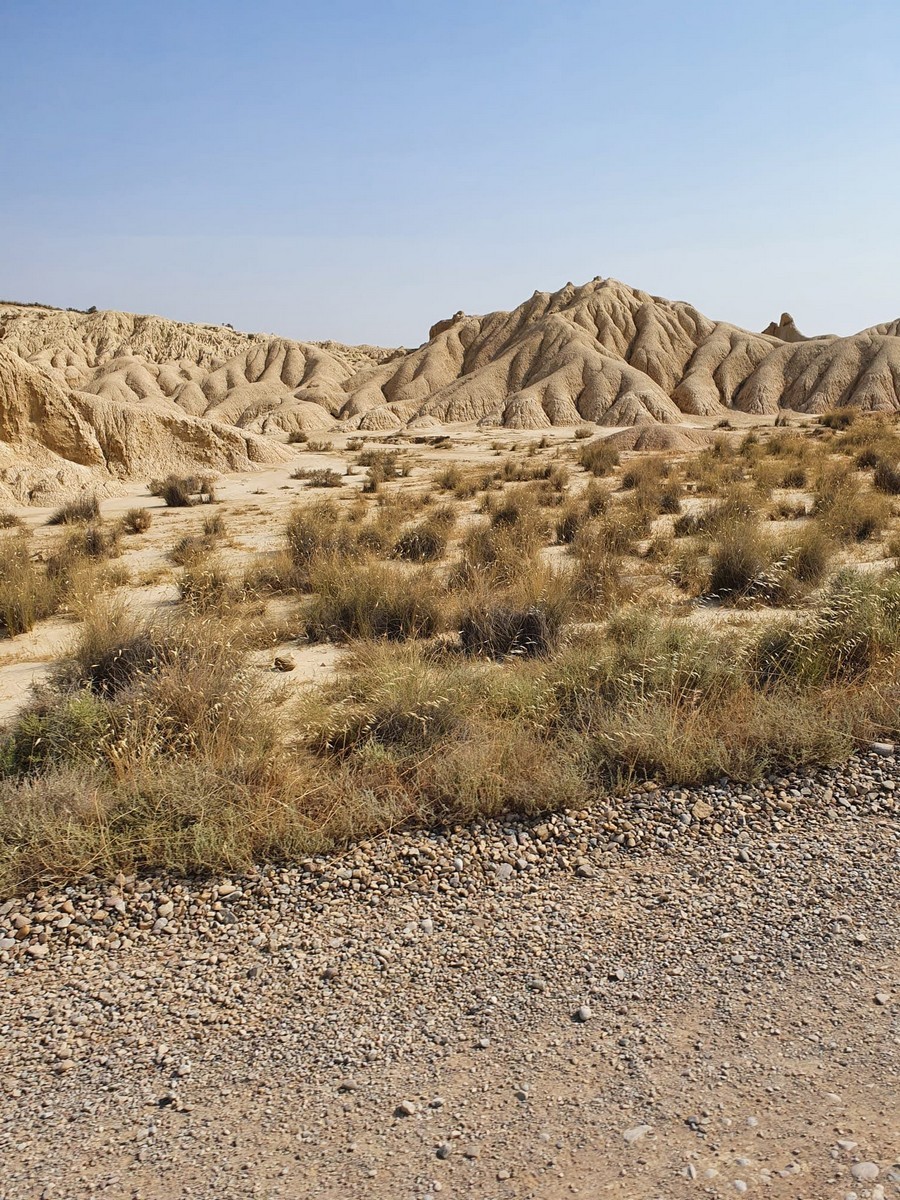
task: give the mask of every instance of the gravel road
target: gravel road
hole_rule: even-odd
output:
[[[219,881],[127,878],[32,894],[0,906],[0,1200],[101,1196],[133,1198],[477,1198],[484,1200],[609,1196],[621,1200],[754,1196],[803,1200],[900,1197],[900,759],[881,746],[839,770],[771,779],[763,788],[644,789],[606,807],[435,833],[399,833],[356,847],[346,855]]]

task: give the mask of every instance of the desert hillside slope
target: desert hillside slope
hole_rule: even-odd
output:
[[[384,428],[427,416],[442,421],[479,421],[513,427],[563,425],[588,420],[614,425],[683,421],[685,416],[717,415],[731,408],[753,413],[775,413],[782,406],[809,413],[848,403],[868,410],[900,408],[900,323],[883,324],[850,337],[803,337],[787,314],[761,334],[708,318],[687,303],[667,301],[609,279],[596,279],[580,287],[570,284],[554,294],[538,292],[513,311],[472,318],[461,313],[432,327],[429,342],[399,360],[360,370],[351,382],[351,399],[344,412],[369,428]]]
[[[32,305],[0,304],[0,353],[3,365],[0,409],[0,470],[9,483],[9,447],[20,465],[65,473],[74,465],[120,477],[189,464],[229,470],[279,458],[278,440],[293,433],[334,428],[380,430],[463,422],[527,429],[592,421],[610,426],[675,423],[737,410],[757,414],[775,413],[781,408],[813,413],[844,404],[877,411],[900,409],[900,320],[881,324],[849,337],[802,335],[788,313],[761,334],[708,318],[686,302],[666,300],[599,276],[581,287],[569,284],[555,293],[537,292],[515,310],[471,317],[460,312],[432,327],[428,341],[411,351],[295,341],[271,335],[239,333],[227,326],[195,325],[127,313],[65,311]]]

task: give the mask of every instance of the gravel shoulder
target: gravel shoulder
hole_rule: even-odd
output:
[[[431,833],[398,833],[332,858],[229,880],[124,879],[37,894],[0,905],[0,1199],[67,1197],[337,1197],[622,1198],[900,1196],[900,802],[900,761],[873,751],[839,771],[773,779],[764,787],[642,790],[608,808]]]

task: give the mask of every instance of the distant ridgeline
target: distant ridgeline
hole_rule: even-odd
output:
[[[112,476],[143,475],[177,464],[226,470],[278,459],[288,435],[333,428],[373,430],[432,427],[453,421],[519,428],[577,425],[586,420],[609,426],[679,424],[694,416],[717,417],[734,410],[773,415],[783,408],[812,413],[847,405],[874,410],[900,409],[900,320],[847,337],[802,335],[788,313],[760,334],[708,318],[686,302],[673,302],[600,277],[582,286],[568,285],[554,293],[537,292],[513,311],[469,317],[461,311],[431,327],[429,340],[414,350],[299,342],[266,334],[245,334],[224,325],[198,325],[114,311],[59,309],[37,304],[0,303],[0,444],[17,445],[28,461],[44,453]]]

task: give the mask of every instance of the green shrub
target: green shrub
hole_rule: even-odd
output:
[[[111,732],[111,721],[106,707],[88,691],[59,698],[48,692],[42,695],[34,706],[18,717],[0,752],[0,762],[4,774],[18,776],[30,774],[46,769],[51,764],[93,762],[102,756]]]

